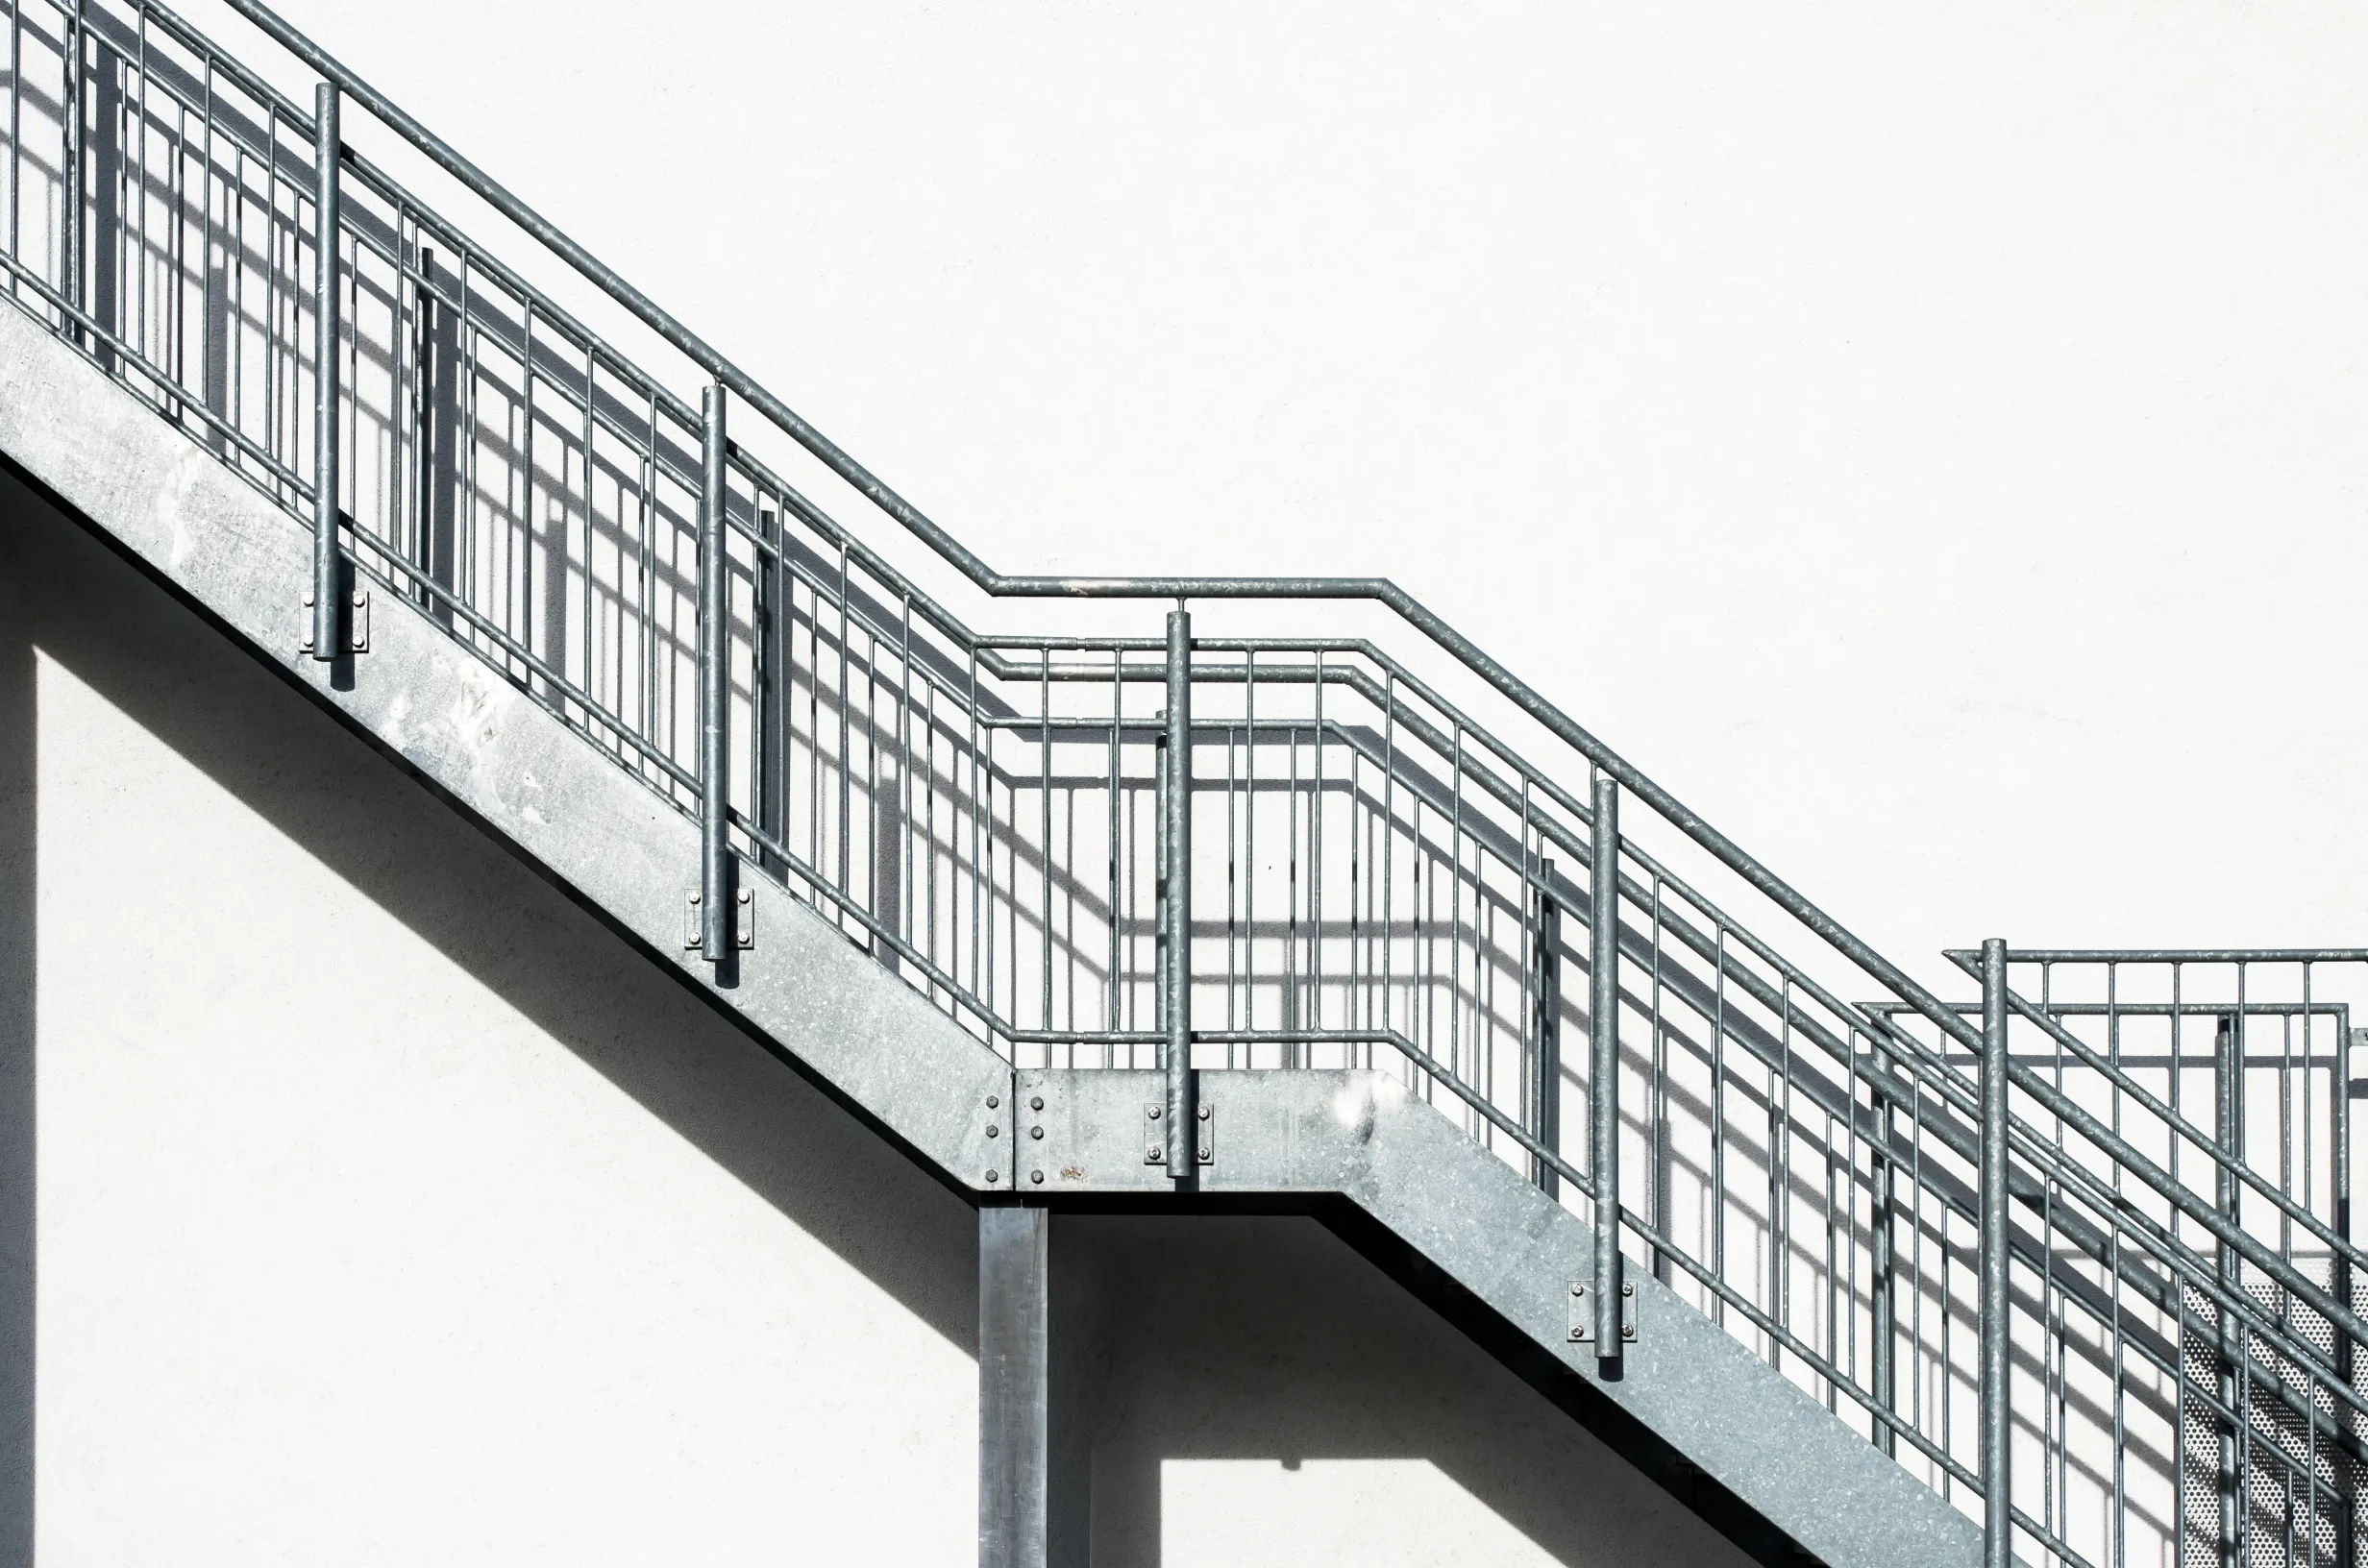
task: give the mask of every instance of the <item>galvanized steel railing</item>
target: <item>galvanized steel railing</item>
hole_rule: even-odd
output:
[[[2301,1163],[2260,1167],[2227,1114],[2204,1128],[2183,1107],[2176,981],[2168,1077],[2115,1053],[2143,1008],[2060,994],[2067,955],[1992,955],[1986,1020],[1933,996],[1394,585],[1359,579],[1070,579],[998,575],[712,349],[259,4],[227,0],[279,46],[257,69],[148,0],[10,0],[6,270],[10,296],[316,533],[309,641],[316,657],[350,657],[368,593],[403,597],[703,827],[686,943],[729,978],[739,877],[775,879],[1015,1065],[1166,1069],[1170,1175],[1190,1185],[1195,1066],[1386,1067],[1595,1225],[1593,1341],[1618,1354],[1622,1268],[1650,1270],[1988,1528],[1992,1557],[2102,1564],[2214,1560],[2354,1563],[2359,1425],[2344,1105],[2349,995],[2303,977],[2303,994],[2212,1002],[2232,1031],[2300,1027],[2309,1115],[2335,1118]],[[1370,599],[1424,634],[1430,675],[1360,638],[1196,636],[1186,600]],[[1176,601],[1126,637],[1077,625],[1016,636],[974,629],[915,577],[948,568],[989,597]],[[490,245],[413,193],[380,158],[406,159],[523,233]],[[909,569],[828,508],[874,508],[926,549]],[[377,121],[380,157],[345,138],[344,98]],[[2022,963],[2043,966],[2035,1003],[2005,985]],[[2212,1502],[2181,1488],[2208,1448]],[[2010,1474],[2011,1514],[1982,1503]],[[1502,729],[1550,748],[1535,765]]]

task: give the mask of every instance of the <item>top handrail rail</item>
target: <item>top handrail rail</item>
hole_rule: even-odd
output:
[[[353,98],[453,178],[545,246],[664,340],[749,404],[991,598],[1257,599],[1369,600],[1389,608],[1832,947],[1950,1035],[1978,1049],[1982,1035],[1931,992],[1687,806],[1391,579],[1376,577],[1129,577],[1005,575],[997,571],[700,336],[259,0],[226,0],[230,7]]]

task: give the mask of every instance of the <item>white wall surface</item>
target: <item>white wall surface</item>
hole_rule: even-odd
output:
[[[1373,572],[1397,577],[1871,941],[1931,977],[1941,943],[2356,943],[2368,727],[2356,715],[2368,305],[2356,280],[2368,218],[2368,17],[2333,5],[1228,6],[625,6],[285,0],[283,12],[730,354],[1006,571]],[[279,709],[215,735],[204,637],[134,658],[41,607],[86,655],[16,653],[41,702],[42,1237],[92,1236],[81,1268],[38,1273],[41,1322],[105,1309],[145,1349],[43,1332],[43,1384],[158,1407],[60,1432],[92,1482],[74,1560],[136,1560],[194,1520],[291,1537],[225,1537],[224,1557],[374,1560],[355,1490],[402,1477],[388,1529],[484,1529],[488,1555],[626,1560],[675,1530],[741,1531],[710,1556],[794,1554],[821,1515],[798,1500],[881,1482],[883,1451],[922,1482],[876,1522],[930,1562],[969,1552],[968,1218],[488,849]],[[1492,1471],[1418,1435],[1347,1453],[1160,1452],[1157,1528],[1171,1562],[1324,1541],[1354,1561],[1346,1521],[1430,1519],[1457,1560],[1587,1559]],[[1662,1560],[1654,1496],[1614,1491],[1601,1560]],[[51,1131],[52,998],[98,1008],[55,1089],[92,1147]],[[188,842],[207,846],[169,921],[120,872]],[[254,1103],[161,1042],[219,1016]],[[362,991],[306,960],[333,931],[383,955]],[[48,817],[66,787],[121,829],[60,848]],[[915,1385],[897,1427],[869,1400],[882,1346]],[[1530,1409],[1478,1369],[1467,1422]],[[324,1371],[358,1390],[358,1433],[321,1401]],[[21,1102],[0,1123],[19,1171],[35,1143]],[[203,1438],[218,1413],[278,1460]],[[151,1213],[110,1183],[153,1182],[176,1201]],[[252,37],[209,0],[186,9],[227,40]]]
[[[2368,14],[2329,3],[1549,4],[821,5],[736,0],[691,6],[283,0],[285,14],[682,317],[1004,571],[1369,572],[1396,576],[1883,950],[1937,977],[1936,948],[2004,934],[2026,945],[2355,943],[2368,840],[2350,830],[2368,767],[2354,688],[2368,644],[2356,586],[2367,555],[2368,298],[2356,282],[2368,217]]]
[[[975,1557],[976,1243],[972,1211],[81,530],[0,478],[0,1564],[962,1564]],[[1097,1568],[1295,1564],[1737,1564],[1736,1551],[1433,1313],[1309,1220],[1064,1221],[1059,1256],[1093,1281],[1100,1320],[1094,1469]]]

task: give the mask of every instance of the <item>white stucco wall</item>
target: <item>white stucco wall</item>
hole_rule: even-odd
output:
[[[12,963],[0,989],[4,1402],[11,1424],[1,1560],[69,1563],[964,1563],[975,1556],[975,1234],[970,1210],[75,527],[0,480],[0,923]],[[1120,1568],[1259,1563],[1735,1564],[1734,1549],[1312,1221],[1064,1221],[1062,1260],[1091,1274],[1103,1317],[1094,1452],[1096,1562]]]
[[[1391,573],[1871,940],[1933,976],[1942,943],[2354,943],[2368,847],[2350,825],[2368,770],[2354,720],[2368,318],[2357,285],[2368,23],[2337,7],[1396,7],[506,6],[287,0],[284,11],[1010,570]],[[861,1521],[865,1557],[964,1561],[971,1507],[968,1214],[621,953],[570,908],[169,614],[86,604],[14,573],[0,772],[0,1041],[16,1090],[0,1106],[7,1380],[39,1369],[40,1488],[42,1544],[58,1561],[461,1558],[798,1560]],[[1438,1325],[1382,1290],[1356,1309],[1372,1368],[1474,1367],[1435,1385],[1333,1378],[1348,1436],[1293,1455],[1114,1421],[1115,1477],[1159,1476],[1158,1506],[1111,1515],[1137,1561],[1151,1529],[1169,1558],[1406,1560],[1717,1560],[1696,1526],[1661,1510]],[[1246,1229],[1213,1239],[1375,1289],[1333,1242]],[[308,956],[368,950],[361,974]]]

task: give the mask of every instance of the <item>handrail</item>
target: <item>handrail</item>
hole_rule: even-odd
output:
[[[1281,599],[1372,601],[1388,607],[1831,946],[1960,1041],[1978,1050],[1982,1038],[1931,992],[1643,773],[1394,581],[1375,577],[1141,577],[1018,576],[1000,574],[683,324],[259,0],[226,0],[231,7],[358,102],[476,195],[489,204],[773,423],[988,595],[1000,598],[1209,599]]]

